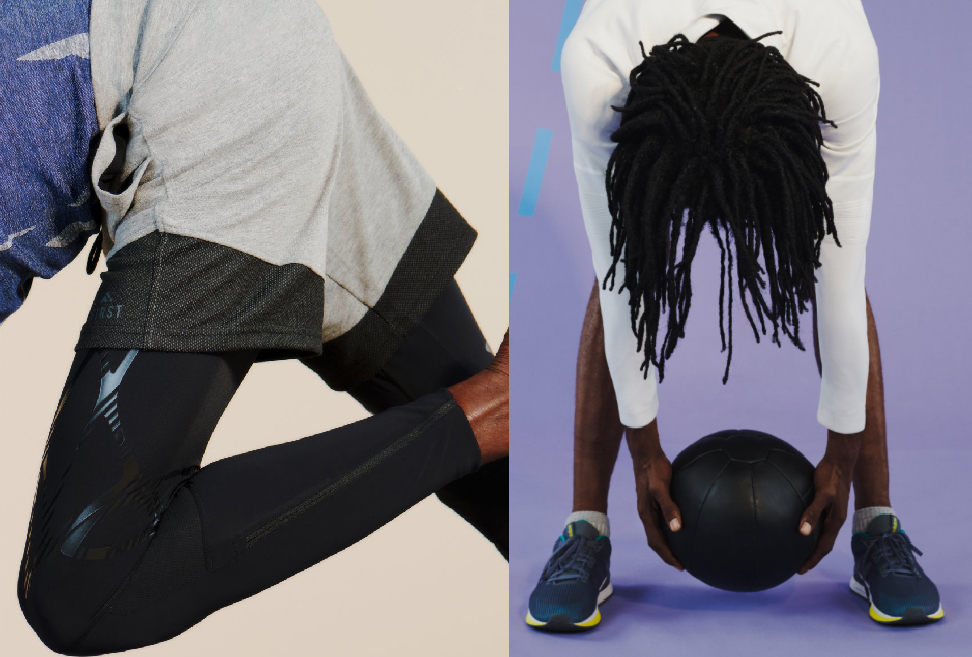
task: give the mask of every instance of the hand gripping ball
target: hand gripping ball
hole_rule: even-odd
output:
[[[798,527],[802,513],[812,500],[814,467],[798,450],[779,438],[754,430],[726,430],[704,437],[679,453],[672,465],[671,497],[681,511],[682,529],[678,532],[665,531],[669,546],[690,574],[705,583],[720,589],[742,592],[760,591],[777,586],[792,577],[810,556],[817,542],[820,522],[809,537],[799,534]]]

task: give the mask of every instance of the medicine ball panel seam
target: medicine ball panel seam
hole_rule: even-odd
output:
[[[756,464],[753,468],[758,483],[757,492],[763,502],[760,511],[760,522],[763,527],[763,553],[767,555],[761,564],[752,591],[758,591],[777,586],[789,579],[796,570],[809,556],[815,544],[816,530],[812,540],[806,540],[796,529],[797,518],[806,506],[789,484],[784,487],[782,482],[787,480],[777,466],[770,468]],[[773,521],[773,517],[778,516],[784,506],[791,506],[793,519],[792,525],[781,526]],[[794,498],[787,498],[785,492],[788,487],[794,494]]]
[[[809,486],[806,493],[800,494],[796,486],[784,470],[775,461],[771,460],[772,452],[765,462],[772,464],[781,473],[791,486],[798,497],[805,506],[809,505],[805,498],[811,498],[815,488],[811,477],[809,482]],[[812,466],[803,454],[797,450],[789,451],[781,449],[773,449],[772,451],[782,454],[787,457],[791,457]]]
[[[694,562],[695,550],[695,540],[701,517],[703,510],[711,492],[713,490],[722,474],[732,461],[727,456],[727,460],[710,484],[699,507],[693,526],[693,532],[691,540],[689,544],[689,563],[683,564],[688,570],[690,563]]]
[[[812,485],[806,494],[802,495],[798,492],[792,482],[783,470],[776,464],[768,460],[765,462],[773,466],[787,482],[799,500],[806,506],[805,498],[813,492],[813,487]]]
[[[754,469],[751,463],[749,469],[750,473],[753,508],[753,525],[754,539],[753,562],[752,575],[750,579],[750,583],[749,590],[752,591],[755,585],[758,563],[759,544],[758,521],[758,505],[756,493]]]
[[[683,465],[679,465],[678,469],[681,470],[686,468],[697,461],[711,454],[721,452],[727,456],[731,460],[731,458],[722,447],[718,447],[709,450],[701,454],[696,455],[692,460]],[[675,464],[678,460],[678,455],[673,463],[673,471],[675,468]]]

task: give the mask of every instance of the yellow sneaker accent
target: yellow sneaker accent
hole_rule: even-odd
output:
[[[589,619],[579,623],[575,623],[575,626],[582,627],[591,627],[595,626],[599,623],[601,619],[601,615],[599,609],[598,609],[593,617]]]
[[[527,624],[536,627],[541,627],[546,625],[546,622],[542,622],[537,620],[533,618],[529,611],[525,620]]]
[[[878,622],[885,623],[891,623],[902,620],[902,617],[895,617],[882,614],[876,610],[872,604],[870,607],[869,614],[872,619]],[[943,609],[940,605],[939,610],[927,617],[930,619],[937,620],[943,618],[944,614]]]
[[[581,622],[573,623],[574,627],[588,628],[593,627],[599,624],[601,620],[601,615],[598,608],[593,615]],[[524,621],[529,625],[535,627],[545,627],[548,623],[536,619],[528,612]]]
[[[872,619],[878,622],[887,623],[899,621],[903,617],[895,617],[887,615],[881,614],[872,604],[870,607],[869,614]]]

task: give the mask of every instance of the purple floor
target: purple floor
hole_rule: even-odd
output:
[[[880,51],[882,84],[879,118],[878,170],[868,260],[868,289],[880,335],[885,377],[893,501],[905,529],[925,554],[920,561],[941,591],[946,618],[936,625],[912,629],[879,627],[867,617],[867,605],[847,590],[852,564],[847,523],[832,554],[808,575],[760,594],[733,594],[712,589],[666,566],[647,547],[636,512],[631,462],[624,447],[615,472],[611,501],[614,597],[604,605],[602,626],[586,635],[552,636],[531,631],[523,622],[528,596],[571,507],[574,366],[582,316],[593,278],[572,169],[568,126],[558,72],[551,71],[565,0],[511,3],[511,68],[510,195],[513,348],[510,615],[510,655],[624,655],[829,655],[967,654],[972,643],[972,517],[968,485],[972,454],[966,422],[970,400],[972,298],[965,275],[972,235],[970,179],[972,138],[968,123],[970,57],[966,32],[972,18],[970,4],[938,0],[920,3],[887,0],[863,2]],[[723,428],[744,427],[767,431],[790,441],[815,463],[823,453],[825,433],[815,420],[819,384],[812,353],[755,343],[744,319],[738,321],[730,384],[720,385],[724,364],[717,328],[718,249],[707,239],[697,256],[691,320],[660,389],[662,442],[670,458],[698,437]],[[552,130],[553,136],[534,214],[518,216],[537,129]]]

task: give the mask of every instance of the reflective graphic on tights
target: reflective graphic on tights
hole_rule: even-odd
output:
[[[84,508],[78,516],[59,531],[52,531],[50,525],[54,502],[60,498],[67,484],[72,480],[73,460],[58,476],[48,471],[50,466],[49,457],[54,430],[66,402],[78,382],[70,380],[60,399],[42,460],[37,504],[33,512],[28,531],[27,546],[24,562],[23,594],[25,599],[29,593],[33,569],[54,551],[75,559],[103,559],[115,551],[127,549],[139,543],[155,530],[159,512],[149,514],[152,519],[147,528],[138,530],[135,535],[108,546],[86,547],[82,544],[98,521],[129,501],[138,498],[144,507],[158,506],[138,485],[141,479],[140,468],[125,440],[118,409],[119,387],[137,355],[139,350],[128,350],[117,367],[111,368],[108,351],[101,351],[101,376],[98,395],[91,415],[74,450],[78,452],[98,425],[98,420],[103,420],[118,451],[116,455],[121,463],[120,479],[95,500]]]
[[[115,444],[120,450],[119,455],[122,467],[120,478],[115,484],[87,506],[63,532],[60,550],[63,555],[78,559],[103,559],[116,551],[127,550],[152,535],[160,519],[161,505],[156,493],[157,486],[146,487],[138,464],[126,442],[119,412],[119,387],[137,355],[139,350],[129,350],[115,368],[111,369],[107,351],[101,354],[101,378],[98,397],[77,449],[86,441],[102,420],[105,424]],[[85,539],[99,521],[118,508],[131,503],[139,505],[149,514],[150,522],[132,536],[108,546],[84,546]]]
[[[122,446],[125,440],[124,433],[121,427],[118,409],[118,388],[139,350],[129,350],[122,361],[114,371],[110,370],[106,354],[102,353],[102,375],[98,399],[91,417],[85,428],[84,439],[89,436],[98,418],[102,418],[106,420],[117,445]]]

